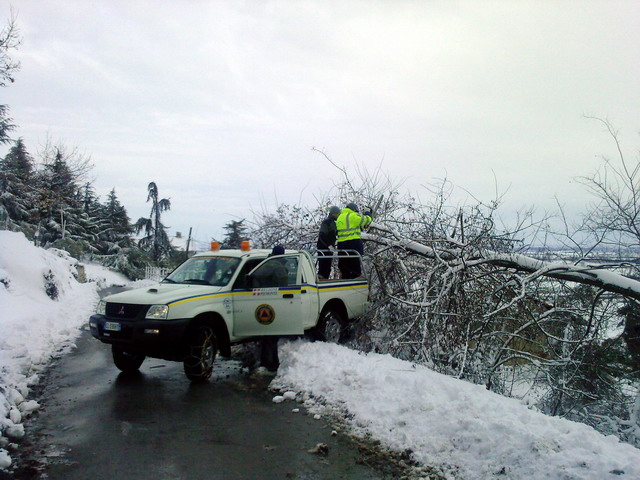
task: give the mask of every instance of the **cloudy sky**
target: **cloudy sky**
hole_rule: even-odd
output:
[[[24,42],[14,56],[23,65],[14,84],[0,91],[0,102],[9,104],[17,131],[33,154],[48,140],[77,148],[93,158],[96,190],[103,197],[114,186],[133,220],[148,213],[146,185],[156,181],[162,197],[171,197],[172,209],[164,218],[171,231],[187,232],[191,226],[197,239],[221,238],[223,224],[279,202],[311,204],[341,178],[338,171],[311,147],[317,147],[353,173],[357,165],[382,169],[414,191],[444,175],[460,188],[456,193],[463,202],[466,190],[483,200],[492,200],[496,190],[508,190],[504,207],[514,210],[533,204],[541,210],[553,208],[556,194],[572,213],[580,211],[589,199],[573,179],[595,171],[603,155],[615,157],[615,146],[601,125],[584,115],[606,118],[618,128],[627,157],[635,159],[640,145],[640,2],[630,1],[357,1],[55,0],[0,0],[1,12],[7,19],[13,7]]]

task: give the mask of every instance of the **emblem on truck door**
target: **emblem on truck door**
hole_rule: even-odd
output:
[[[262,304],[256,308],[255,317],[258,322],[263,325],[270,325],[274,321],[275,317],[275,311],[270,305],[266,304]]]

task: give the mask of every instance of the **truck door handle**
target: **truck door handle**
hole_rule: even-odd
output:
[[[307,292],[307,290],[303,290],[305,289],[301,290],[301,294],[306,294]]]
[[[283,298],[294,298],[294,295],[292,294],[283,294]]]

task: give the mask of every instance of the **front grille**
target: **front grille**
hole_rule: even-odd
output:
[[[115,303],[107,303],[106,308],[106,316],[115,318],[124,319],[134,319],[145,315],[147,310],[150,307],[147,305],[129,304]]]

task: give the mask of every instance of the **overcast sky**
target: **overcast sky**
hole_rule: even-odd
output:
[[[635,160],[640,143],[640,1],[351,1],[172,1],[0,0],[5,19],[13,6],[24,42],[13,57],[23,64],[14,84],[0,91],[0,103],[9,104],[17,131],[33,154],[50,138],[92,156],[96,189],[103,199],[113,186],[133,221],[148,214],[146,184],[155,180],[162,197],[171,197],[172,208],[163,219],[172,232],[193,230],[198,240],[223,237],[223,225],[277,201],[310,203],[340,179],[339,172],[311,147],[316,146],[353,173],[356,164],[381,168],[413,190],[444,176],[460,187],[461,200],[466,189],[482,200],[492,200],[496,189],[508,191],[504,205],[514,211],[527,204],[551,210],[556,194],[572,213],[580,211],[589,199],[573,178],[594,172],[604,155],[614,157],[615,145],[599,123],[584,118],[585,114],[609,119],[618,129],[627,155]]]

